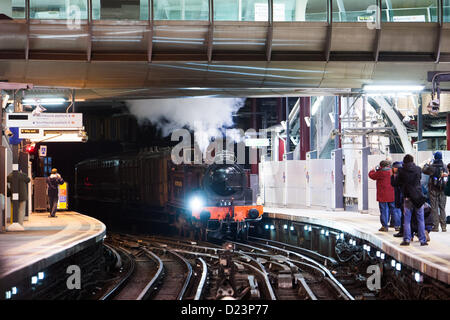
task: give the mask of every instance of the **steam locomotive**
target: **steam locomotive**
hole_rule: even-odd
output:
[[[77,164],[75,170],[75,199],[80,208],[94,204],[98,209],[105,210],[111,209],[134,217],[139,216],[176,226],[180,233],[193,232],[201,239],[210,238],[247,239],[250,223],[259,221],[262,217],[263,209],[262,205],[256,205],[253,193],[249,186],[249,175],[241,166],[223,158],[224,162],[216,161],[213,165],[199,164],[186,164],[176,165],[171,161],[171,148],[160,149],[153,147],[138,153],[125,154],[120,156],[108,157],[86,160]]]

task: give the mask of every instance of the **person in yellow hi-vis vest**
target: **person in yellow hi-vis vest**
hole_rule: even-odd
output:
[[[57,169],[53,168],[49,177],[47,177],[48,196],[50,209],[50,213],[49,217],[51,217],[55,218],[56,216],[57,207],[58,203],[58,185],[63,185],[64,181],[61,176],[57,173]]]

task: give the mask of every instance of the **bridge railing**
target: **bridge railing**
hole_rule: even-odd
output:
[[[0,5],[0,12],[13,19],[61,20],[77,18],[83,20],[120,20],[143,21],[163,20],[226,21],[265,21],[270,23],[275,22],[317,21],[328,22],[374,22],[377,18],[377,7],[381,9],[381,22],[450,22],[450,0],[424,0],[411,2],[407,0],[273,0],[142,0],[130,3],[124,0],[109,1],[93,0],[1,0]]]

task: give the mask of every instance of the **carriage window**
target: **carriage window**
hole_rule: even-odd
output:
[[[57,20],[62,19],[87,19],[87,0],[54,0],[50,1],[40,0],[30,0],[30,19],[53,19]]]
[[[382,22],[437,22],[437,0],[425,0],[421,1],[401,0],[383,0],[382,15]]]
[[[273,0],[273,20],[276,21],[327,21],[327,0],[304,1],[290,0]]]
[[[25,19],[25,0],[0,0],[0,20],[17,19]]]
[[[122,20],[126,19],[131,20],[149,20],[149,15],[148,0],[92,0],[92,16],[94,20]]]
[[[154,0],[154,19],[157,20],[209,20],[209,0]]]

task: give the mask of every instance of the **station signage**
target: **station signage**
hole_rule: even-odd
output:
[[[83,128],[83,117],[82,113],[47,113],[42,113],[8,113],[6,119],[6,127],[17,127],[29,130],[33,129],[44,128]]]
[[[251,138],[247,138],[249,139],[245,139],[245,145],[248,147],[266,147],[270,145],[270,143],[269,139],[263,139]]]
[[[20,128],[19,133],[19,139],[27,139],[34,143],[45,142],[86,142],[87,138],[84,128],[41,128],[37,129],[25,128]]]

